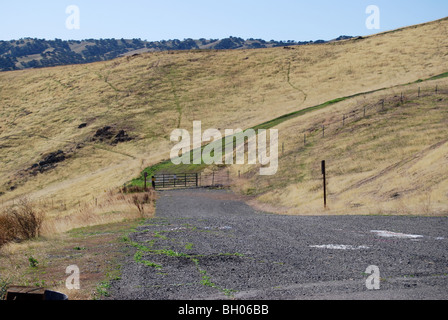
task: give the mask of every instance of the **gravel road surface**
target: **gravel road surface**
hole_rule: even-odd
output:
[[[113,282],[110,289],[111,299],[122,300],[219,300],[224,299],[257,300],[371,300],[408,300],[448,300],[448,217],[348,216],[281,216],[256,211],[245,203],[243,199],[227,191],[198,189],[160,192],[155,218],[148,221],[130,236],[129,245],[132,249],[132,253],[123,264],[121,279]],[[366,283],[373,284],[370,277],[378,274],[366,273],[368,266],[377,266],[379,271],[379,290],[368,290]]]

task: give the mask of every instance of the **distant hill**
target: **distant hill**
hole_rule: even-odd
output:
[[[130,55],[148,52],[179,50],[207,50],[252,49],[325,43],[325,40],[297,42],[292,40],[286,41],[267,41],[260,39],[244,39],[236,37],[231,37],[224,39],[202,39],[166,40],[153,42],[143,41],[139,39],[128,40],[124,39],[90,39],[79,41],[64,41],[59,39],[49,40],[27,38],[18,40],[0,41],[0,71],[5,71],[76,64],[110,60],[125,55]],[[349,36],[341,36],[331,41],[338,41],[353,38]]]

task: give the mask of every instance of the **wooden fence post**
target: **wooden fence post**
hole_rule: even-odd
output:
[[[322,161],[322,169],[323,181],[324,199],[324,207],[326,210],[327,206],[327,202],[326,187],[326,160]]]
[[[148,173],[146,172],[144,172],[144,191],[146,191],[147,187],[147,181]]]

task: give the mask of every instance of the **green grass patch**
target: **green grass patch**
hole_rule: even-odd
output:
[[[139,250],[134,254],[134,260],[138,263],[140,263],[148,267],[150,267],[160,270],[162,269],[162,265],[157,264],[153,262],[149,261],[143,259],[143,252]]]
[[[100,283],[99,283],[96,289],[97,292],[100,298],[103,297],[110,297],[110,295],[109,290],[111,286],[109,281],[104,281]]]
[[[446,73],[443,73],[439,75],[432,77],[426,80],[432,81],[430,80],[435,80],[442,79],[448,77],[448,72],[444,72]]]
[[[139,177],[135,178],[125,185],[129,187],[135,186],[138,187],[144,187],[144,177],[145,171],[148,175],[147,182],[147,186],[151,186],[151,177],[157,174],[168,174],[195,173],[199,173],[209,166],[205,164],[186,164],[174,165],[171,160],[167,160],[147,168],[142,171]],[[193,151],[191,151],[191,160],[193,156]]]
[[[266,122],[256,126],[251,129],[257,130],[264,129],[266,130],[274,127],[284,122],[313,111],[315,111],[324,108],[328,106],[345,100],[349,98],[350,97],[343,97],[345,98],[340,98],[329,101],[319,105],[307,108],[287,114]]]

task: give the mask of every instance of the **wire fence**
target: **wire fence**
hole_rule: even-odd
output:
[[[201,173],[200,176],[200,186],[203,187],[221,187],[230,186],[231,182],[230,175],[230,171],[227,169],[219,169],[221,170],[214,171],[210,173]]]
[[[369,117],[376,114],[386,113],[392,109],[398,108],[410,102],[430,96],[441,95],[448,95],[448,89],[438,85],[431,87],[419,87],[414,90],[399,91],[391,96],[380,99],[372,103],[358,103],[358,105],[350,111],[345,113],[337,119],[329,121],[327,120],[318,126],[314,125],[314,126],[302,132],[303,136],[303,146],[307,146],[311,142],[317,137],[325,138],[336,132],[342,128],[352,123],[361,119]],[[286,152],[284,143],[281,144],[281,153],[283,156]]]

